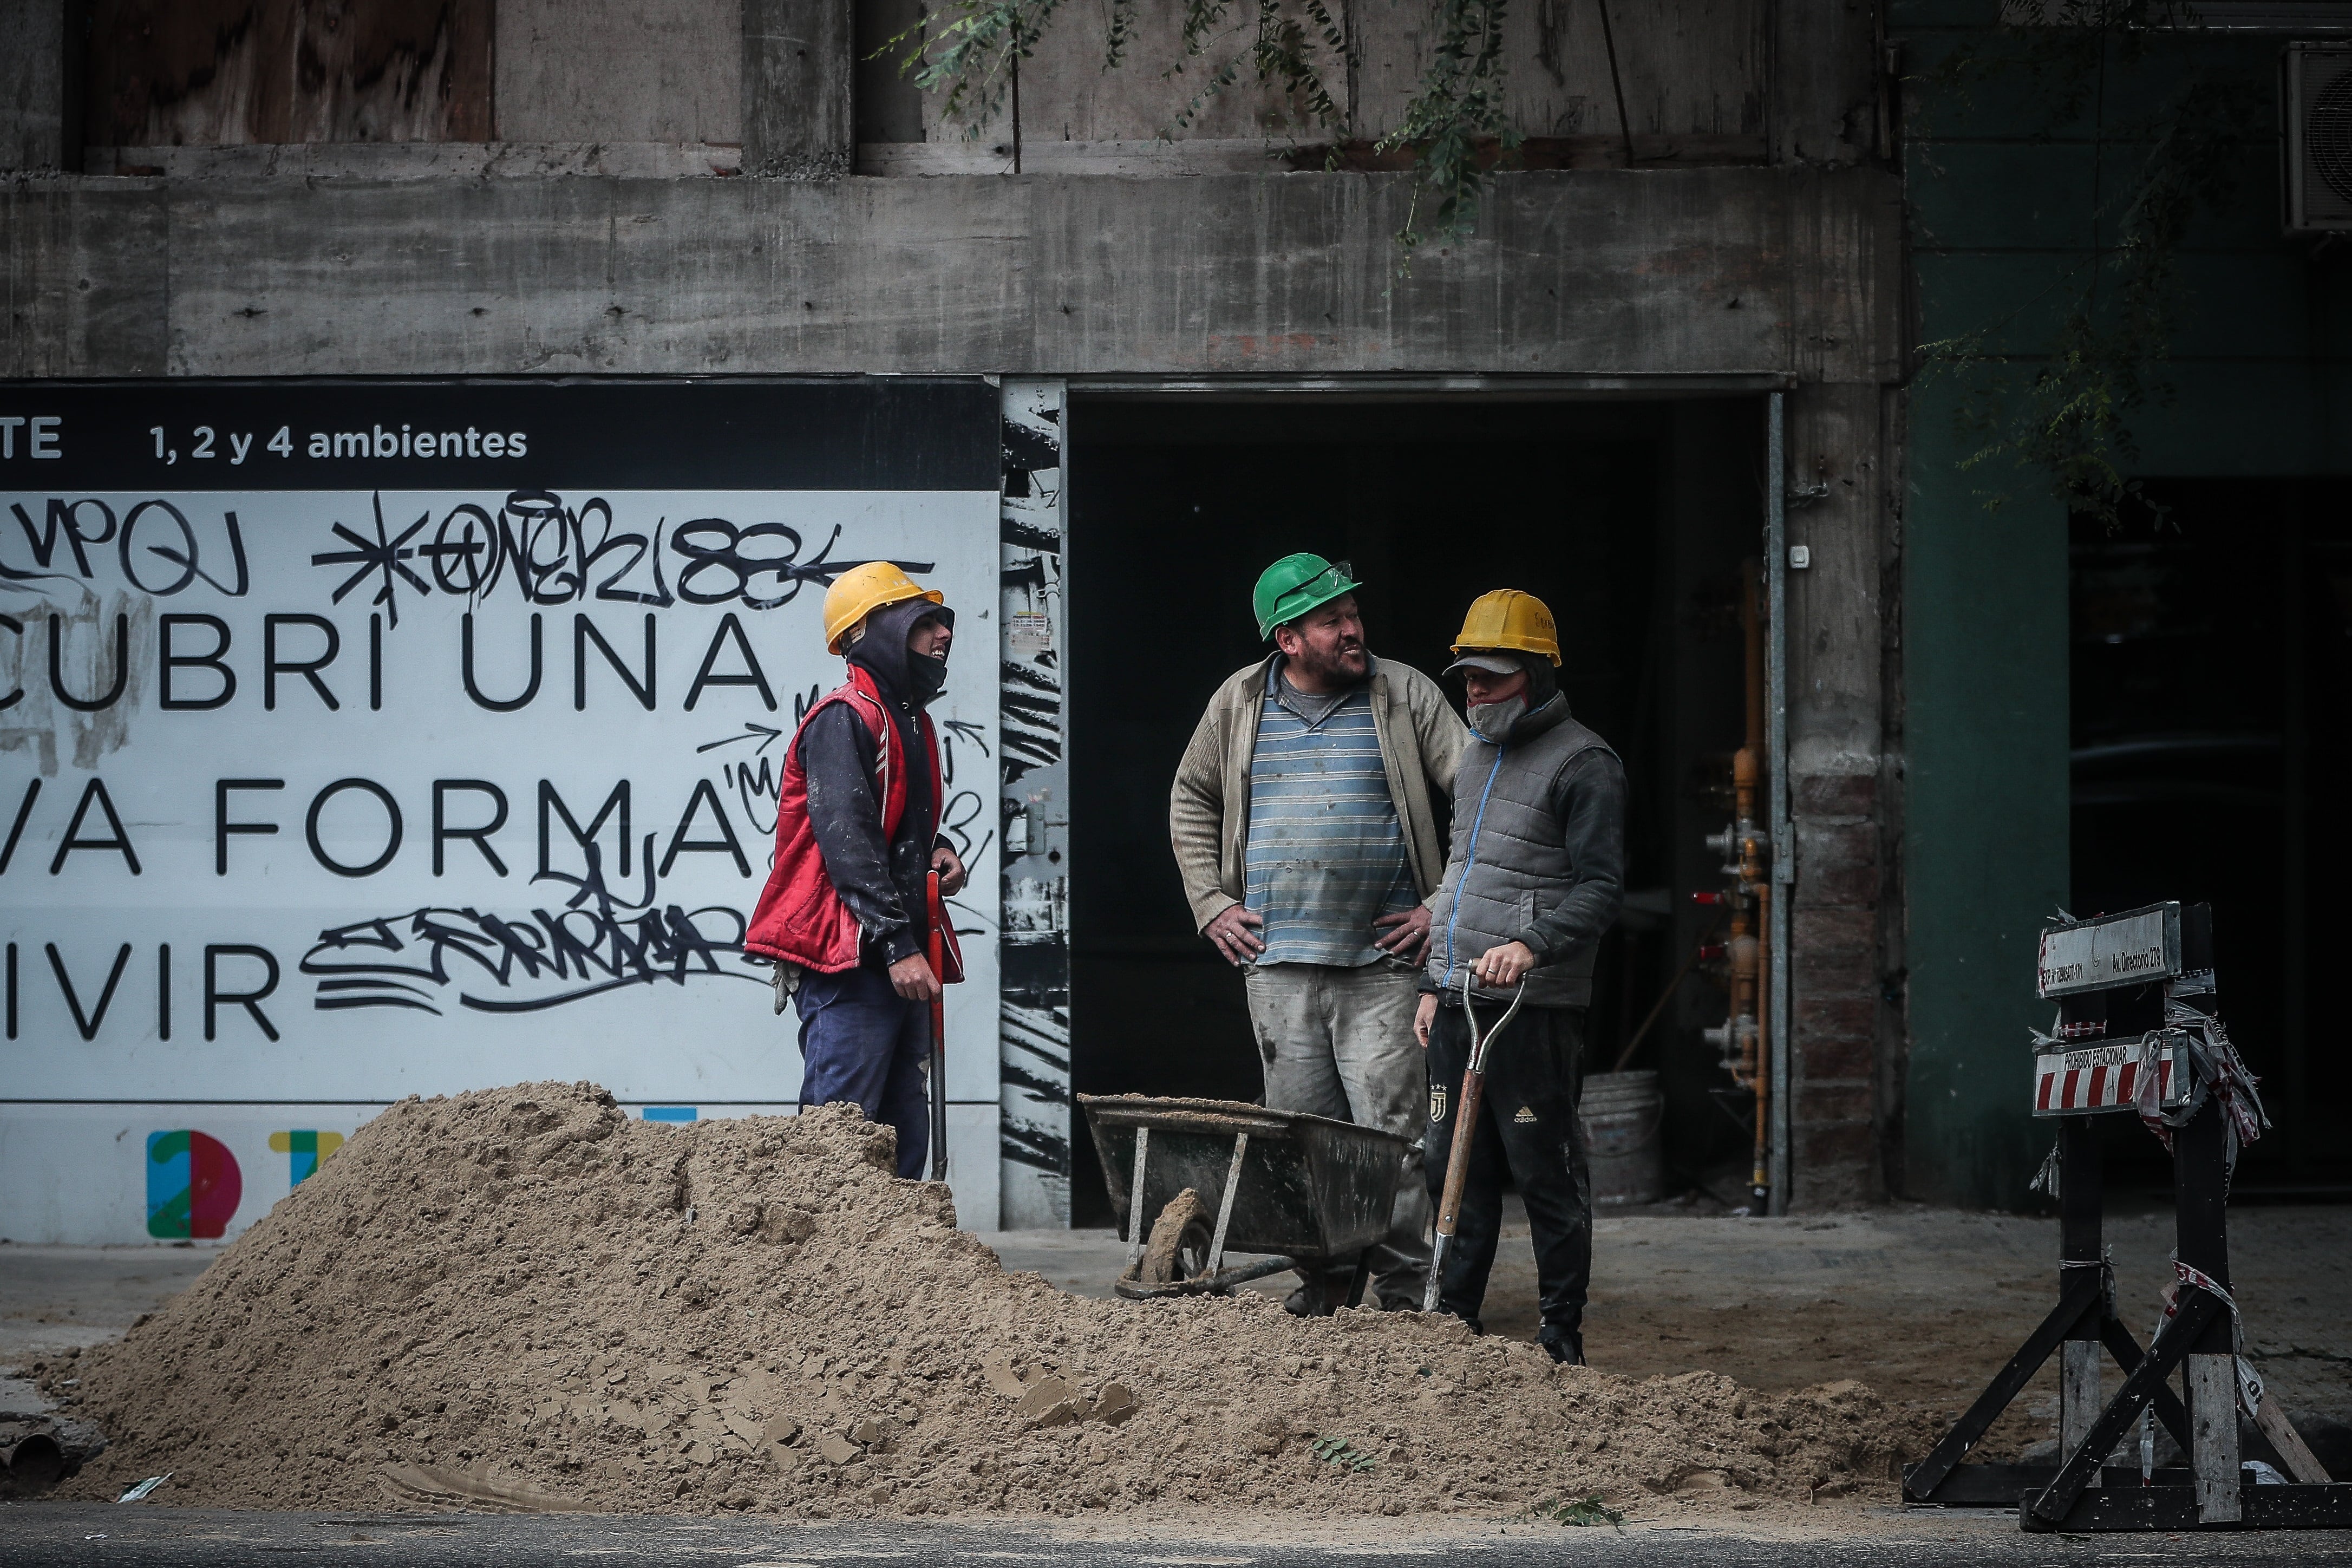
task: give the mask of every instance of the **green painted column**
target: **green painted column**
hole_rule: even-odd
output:
[[[2070,841],[2068,524],[2062,504],[2017,483],[2000,510],[1988,512],[1959,461],[1951,413],[1961,385],[1949,373],[1930,377],[1911,401],[1911,483],[1904,550],[1904,660],[1906,769],[1905,863],[1910,1056],[1904,1100],[1906,1196],[1916,1200],[2003,1208],[2020,1207],[2049,1140],[2030,1116],[2030,1025],[2047,1021],[2032,986],[2037,939],[2046,916],[2068,899]]]

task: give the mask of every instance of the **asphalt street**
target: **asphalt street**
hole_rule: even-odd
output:
[[[1056,1568],[1349,1568],[1424,1562],[1512,1568],[1607,1563],[1616,1568],[1740,1568],[1751,1564],[1881,1568],[2063,1568],[2092,1563],[2352,1564],[2352,1534],[2025,1536],[2010,1516],[1989,1511],[1874,1510],[1821,1524],[1767,1522],[1755,1529],[1635,1524],[1622,1531],[1513,1521],[1450,1521],[1437,1530],[1372,1521],[1304,1526],[1298,1520],[1225,1519],[1214,1533],[1088,1521],[828,1523],[597,1515],[533,1516],[244,1512],[120,1504],[0,1503],[0,1568],[122,1564],[177,1568],[278,1568],[292,1555],[318,1564],[364,1564],[373,1568],[621,1568],[638,1563],[707,1563],[732,1568],[848,1568],[860,1564],[1045,1564]]]

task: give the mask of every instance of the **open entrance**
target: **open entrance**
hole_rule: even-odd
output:
[[[1266,563],[1299,549],[1353,563],[1372,652],[1436,674],[1472,598],[1495,587],[1522,587],[1551,605],[1563,644],[1561,683],[1575,713],[1621,752],[1631,780],[1627,912],[1601,955],[1585,1070],[1611,1071],[1706,928],[1688,894],[1723,880],[1702,840],[1731,817],[1730,756],[1743,734],[1740,564],[1759,549],[1764,422],[1758,400],[1592,403],[1263,397],[1254,400],[1074,393],[1069,420],[1068,669],[1072,841],[1073,1080],[1076,1090],[1256,1100],[1262,1086],[1240,978],[1194,931],[1170,848],[1166,811],[1173,771],[1213,690],[1234,670],[1265,656],[1250,611],[1251,585]],[[1703,973],[1684,984],[1627,1065],[1662,1071],[1669,1190],[1725,1174],[1745,1185],[1751,1112],[1698,1031],[1724,1019],[1725,991]],[[1089,1140],[1078,1136],[1071,1223],[1107,1226],[1111,1215]]]

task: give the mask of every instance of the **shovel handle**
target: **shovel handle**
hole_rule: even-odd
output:
[[[1524,1001],[1525,981],[1523,977],[1504,1016],[1491,1029],[1480,1030],[1472,1000],[1470,973],[1465,967],[1462,983],[1462,999],[1471,1043],[1455,1112],[1454,1131],[1436,1225],[1436,1236],[1449,1240],[1455,1233],[1463,1192],[1465,1186],[1469,1150],[1476,1135],[1483,1098],[1486,1054],[1494,1038],[1508,1026]]]
[[[929,1140],[929,1172],[932,1182],[945,1181],[947,1173],[944,1027],[944,994],[930,1004]],[[928,960],[943,994],[945,943],[942,930],[946,915],[937,870],[928,874],[927,897],[929,908]]]
[[[1450,1240],[1456,1232],[1463,1194],[1466,1184],[1467,1167],[1483,1100],[1484,1072],[1474,1068],[1466,1070],[1458,1094],[1454,1132],[1436,1226],[1438,1235]]]
[[[1438,1309],[1444,1270],[1450,1243],[1457,1228],[1462,1197],[1465,1187],[1470,1152],[1483,1102],[1484,1073],[1475,1066],[1466,1068],[1455,1106],[1455,1120],[1443,1192],[1434,1227],[1431,1258],[1424,1287],[1423,1311],[1434,1313]]]

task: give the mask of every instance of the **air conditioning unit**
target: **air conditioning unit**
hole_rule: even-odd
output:
[[[2352,230],[2352,42],[2299,42],[2287,45],[2284,65],[2285,227],[2290,232],[2330,232]]]

